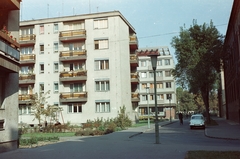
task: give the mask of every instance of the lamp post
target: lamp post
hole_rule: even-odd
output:
[[[169,100],[170,112],[170,123],[171,121],[171,117],[172,119],[171,114],[171,97],[169,95]]]
[[[147,103],[148,117],[148,127],[150,130],[150,124],[149,111],[149,87],[148,83],[146,87],[147,99]]]
[[[148,54],[149,57],[151,57],[152,68],[154,72],[154,93],[155,97],[154,95],[155,103],[155,132],[156,140],[156,144],[159,144],[159,131],[158,118],[158,114],[157,103],[157,99],[156,84],[156,73],[157,57],[160,55],[158,54],[160,53],[157,52]]]

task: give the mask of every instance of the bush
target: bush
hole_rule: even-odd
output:
[[[117,127],[120,127],[122,129],[126,129],[126,128],[131,126],[132,124],[132,122],[126,114],[125,115],[126,108],[124,105],[122,109],[120,106],[120,112],[118,116],[118,117],[115,118],[114,121]]]

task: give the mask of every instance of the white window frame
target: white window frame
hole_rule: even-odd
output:
[[[95,83],[95,91],[97,92],[110,91],[110,81],[108,80],[96,80]]]
[[[69,103],[68,106],[68,113],[76,114],[77,113],[82,113],[82,104],[80,103]]]
[[[94,48],[95,50],[108,49],[109,47],[109,40],[107,39],[98,39],[94,40]]]
[[[93,22],[94,26],[94,29],[104,29],[108,28],[108,19],[98,19],[94,20],[94,24]]]
[[[110,113],[111,111],[111,109],[110,102],[106,102],[102,101],[104,102],[96,102],[95,105],[95,109],[96,113]]]
[[[96,71],[101,70],[109,70],[109,60],[107,59],[103,59],[105,60],[95,60],[94,64],[95,62],[95,69]]]
[[[59,83],[58,82],[54,82],[53,84],[54,86],[53,90],[54,88],[54,93],[57,93],[59,90]]]
[[[41,68],[39,68],[40,74],[44,73],[44,63],[40,63],[39,67]]]

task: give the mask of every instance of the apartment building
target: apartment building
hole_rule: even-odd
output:
[[[225,46],[225,54],[227,58],[224,62],[224,80],[221,80],[224,82],[225,86],[226,87],[222,86],[222,94],[224,95],[225,92],[226,98],[226,103],[223,102],[225,101],[224,97],[222,99],[222,103],[223,101],[220,111],[221,109],[221,114],[224,118],[226,112],[226,118],[233,121],[238,122],[240,123],[240,83],[239,85],[240,77],[240,54],[239,45],[240,45],[239,41],[240,27],[239,22],[240,24],[240,19],[238,18],[240,13],[240,3],[238,0],[234,0],[231,13],[227,30],[224,44]]]
[[[37,120],[33,120],[34,116],[30,105],[27,104],[33,93],[42,93],[50,90],[50,98],[47,100],[50,105],[54,105],[59,107],[63,110],[56,114],[60,123],[70,122],[72,124],[80,124],[85,122],[89,119],[93,120],[99,118],[108,119],[117,117],[120,107],[126,106],[126,113],[134,122],[136,113],[135,109],[138,105],[139,97],[137,93],[137,85],[138,79],[134,75],[137,71],[138,62],[135,50],[139,47],[135,30],[119,11],[112,12],[106,12],[72,16],[25,21],[20,22],[20,43],[21,51],[20,62],[19,93],[19,120],[21,123],[34,124],[38,124]],[[45,119],[49,122],[50,119]]]
[[[158,116],[169,119],[174,119],[176,111],[176,89],[175,82],[174,78],[171,73],[171,70],[175,68],[173,57],[170,52],[168,47],[162,46],[164,47],[145,48],[141,48],[137,50],[139,61],[139,66],[137,70],[139,74],[139,92],[140,96],[139,107],[138,111],[140,116],[148,116],[148,107],[149,109],[149,113],[151,116],[155,116],[154,82],[154,73],[152,67],[151,58],[146,55],[151,52],[160,53],[157,60],[156,77],[157,104],[158,110]]]
[[[18,145],[18,83],[19,61],[19,46],[18,42],[19,32],[19,14],[20,4],[21,0],[1,0],[0,3],[0,153],[3,152],[12,150],[17,149]]]

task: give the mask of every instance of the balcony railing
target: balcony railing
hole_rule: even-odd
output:
[[[64,92],[60,93],[60,102],[86,102],[87,100],[87,92]]]
[[[137,82],[138,84],[139,80],[139,76],[137,72],[133,73],[131,73],[131,82]]]
[[[14,40],[13,38],[9,37],[9,35],[8,34],[1,31],[0,32],[0,37],[5,41],[6,41],[7,44],[9,44],[13,45],[14,48],[19,48],[20,47],[19,43]]]
[[[29,44],[35,44],[36,36],[35,34],[28,34],[26,35],[20,35],[19,37],[19,41],[20,45]]]
[[[133,91],[131,95],[132,101],[133,102],[139,102],[140,100],[139,93],[134,92]]]
[[[60,52],[60,61],[64,61],[77,60],[86,59],[86,50],[76,50],[72,51],[64,51]]]
[[[87,78],[87,71],[85,70],[80,70],[78,71],[71,71],[67,72],[63,71],[65,72],[60,72],[60,81],[72,81],[81,80],[79,81],[83,80],[86,80]]]
[[[129,42],[131,49],[137,49],[138,47],[138,40],[136,35],[133,35],[128,38],[130,38],[130,42]]]
[[[20,63],[35,63],[35,54],[21,54],[20,57]]]
[[[86,30],[84,29],[80,29],[78,30],[62,31],[60,32],[59,37],[61,41],[67,41],[82,39],[86,39]]]
[[[24,104],[30,101],[33,95],[31,94],[19,94],[18,99],[19,97],[19,104]]]
[[[19,84],[28,84],[35,83],[35,74],[19,74]]]
[[[18,50],[16,49],[15,49],[8,44],[2,41],[0,41],[0,51],[4,52],[6,56],[7,55],[8,55],[18,61],[19,61],[20,57],[20,54]]]

